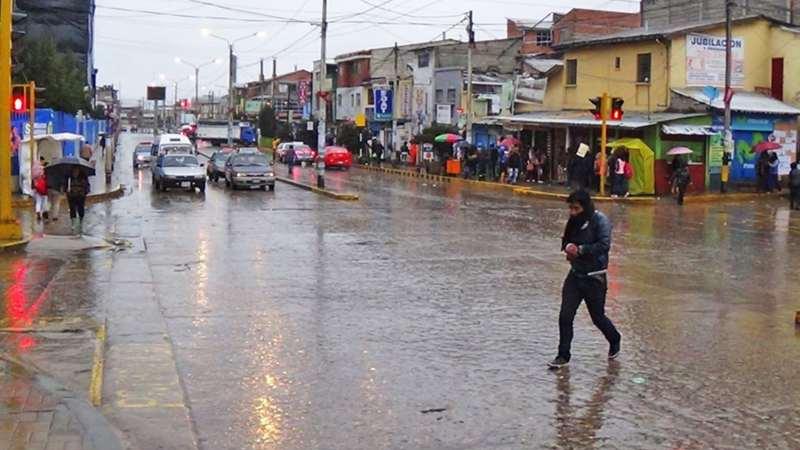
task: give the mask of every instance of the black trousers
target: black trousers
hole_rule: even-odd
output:
[[[70,213],[70,218],[74,219],[77,217],[83,220],[85,213],[85,206],[86,196],[67,196],[68,201]]]
[[[560,337],[558,355],[568,360],[571,356],[570,350],[573,337],[573,323],[578,308],[581,302],[585,301],[593,322],[601,331],[610,344],[616,342],[620,339],[620,334],[605,314],[605,303],[607,288],[607,281],[605,275],[599,276],[600,278],[579,276],[571,272],[564,281],[562,292],[562,302],[559,317],[559,327]]]

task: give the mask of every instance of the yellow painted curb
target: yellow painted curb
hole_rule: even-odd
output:
[[[104,363],[105,358],[104,354],[105,350],[105,344],[107,336],[106,325],[102,324],[96,331],[96,339],[90,385],[90,401],[93,406],[98,407],[102,405],[102,391],[103,385]]]
[[[281,177],[276,177],[276,180],[303,189],[322,195],[338,200],[349,201],[358,201],[360,196],[350,193],[339,193],[309,185],[285,178]]]
[[[11,241],[0,241],[0,251],[9,251],[14,250],[25,247],[32,239],[21,239],[23,240]]]

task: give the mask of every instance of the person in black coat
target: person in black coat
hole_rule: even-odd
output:
[[[555,359],[548,364],[552,368],[559,368],[568,364],[571,358],[571,344],[573,337],[573,328],[574,318],[581,301],[585,302],[593,322],[601,331],[609,343],[608,359],[615,359],[620,351],[621,336],[609,318],[605,315],[605,304],[607,289],[607,271],[611,241],[612,225],[610,221],[602,212],[595,210],[590,194],[584,190],[578,190],[570,195],[567,200],[570,214],[560,245],[572,267],[563,284],[561,306],[559,316],[559,340],[558,353]]]

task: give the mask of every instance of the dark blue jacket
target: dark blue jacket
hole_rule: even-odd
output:
[[[593,272],[606,270],[608,266],[609,256],[609,252],[611,244],[612,224],[605,214],[599,211],[595,211],[591,219],[584,223],[579,229],[572,232],[570,236],[564,236],[562,246],[562,250],[567,244],[572,243],[577,245],[579,250],[579,256],[571,263],[573,271],[584,275]]]

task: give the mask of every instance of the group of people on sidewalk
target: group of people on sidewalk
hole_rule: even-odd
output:
[[[481,144],[476,146],[465,144],[458,145],[453,156],[462,163],[462,174],[463,178],[514,184],[523,181],[529,183],[545,183],[545,166],[547,158],[545,152],[532,148],[522,152],[517,146],[510,146],[494,143],[490,143],[487,147]]]
[[[574,190],[587,189],[599,190],[602,179],[602,172],[605,171],[606,182],[613,198],[629,197],[629,183],[634,174],[633,166],[630,161],[630,152],[624,148],[615,149],[609,156],[604,167],[602,167],[600,154],[592,154],[587,144],[580,144],[577,150],[568,161],[566,169],[568,185]]]
[[[58,221],[61,203],[65,196],[68,203],[72,229],[75,234],[81,234],[84,220],[86,199],[91,190],[88,177],[78,168],[73,168],[71,172],[60,180],[48,180],[46,169],[48,164],[41,156],[38,163],[33,166],[32,189],[36,218],[37,222]]]

